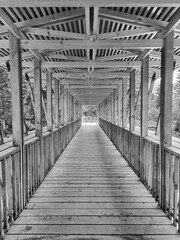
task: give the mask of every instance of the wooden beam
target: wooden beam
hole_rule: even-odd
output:
[[[9,30],[10,31],[18,38],[20,39],[27,40],[27,38],[17,27],[6,13],[1,7],[0,10],[0,18],[2,22],[6,25]],[[42,56],[40,54],[37,50],[34,50],[35,48],[31,50],[30,50],[34,56],[38,58],[40,60],[42,60]]]
[[[116,0],[112,1],[106,0],[66,0],[67,1],[61,0],[53,0],[49,1],[45,0],[17,0],[14,2],[10,0],[0,0],[0,5],[3,7],[54,7],[97,7],[95,6],[104,7],[154,7],[179,7],[180,5],[179,1],[177,0],[172,0],[170,3],[169,0],[152,0],[151,2],[147,1],[131,0],[133,1]]]
[[[164,29],[156,34],[154,38],[155,39],[163,38],[167,36],[168,34],[174,30],[177,25],[179,25],[179,21],[180,9],[178,9],[171,19],[170,21]],[[148,55],[152,51],[147,49],[145,50],[144,51],[144,52],[139,55],[138,60],[141,60]],[[175,40],[174,42],[174,48],[175,46]]]
[[[46,70],[46,78],[47,94],[47,130],[51,132],[52,132],[53,123],[52,118],[53,120],[52,115],[53,117],[52,112],[52,73],[48,70]]]
[[[86,39],[89,40],[90,38],[90,9],[89,7],[85,7],[85,17],[86,31]],[[90,49],[86,49],[87,61],[90,61]],[[90,72],[90,68],[88,68],[88,72]]]
[[[118,125],[121,126],[122,120],[122,82],[119,86],[118,84],[118,94],[117,92],[118,96],[118,111],[117,109],[118,113]]]
[[[18,207],[20,212],[23,208],[24,204],[23,189],[23,170],[24,148],[24,143],[23,112],[23,100],[22,91],[23,93],[22,84],[22,75],[21,54],[20,41],[13,33],[9,32],[9,38],[10,58],[10,62],[11,70],[10,68],[11,89],[11,93],[12,115],[12,134],[13,146],[19,146],[20,148],[20,155],[18,161],[20,161],[16,163],[19,168],[19,190],[18,188],[19,194],[19,200]],[[5,221],[4,224],[4,229],[8,229],[9,223]]]
[[[112,72],[108,74],[109,73],[99,73],[95,72],[91,73],[93,72],[87,73],[72,73],[66,72],[68,73],[53,73],[53,77],[55,77],[61,79],[82,79],[86,80],[91,79],[107,79],[116,78],[129,77],[129,73],[119,72],[120,73],[116,72]]]
[[[86,58],[84,57],[79,57],[71,56],[67,56],[62,54],[50,53],[45,54],[47,53],[43,54],[44,57],[51,58],[60,59],[74,61],[86,61]]]
[[[130,30],[121,31],[111,32],[107,33],[99,34],[97,38],[98,40],[102,40],[113,39],[126,37],[142,35],[154,33],[158,32],[153,29],[155,28],[149,27],[142,27],[142,28]]]
[[[64,85],[75,84],[77,85],[82,84],[91,84],[95,85],[99,84],[97,85],[101,84],[103,85],[106,84],[120,84],[120,80],[100,80],[102,81],[98,80],[93,80],[95,81],[87,80],[88,81],[84,80],[61,80],[60,83]]]
[[[79,85],[81,86],[75,85],[69,85],[68,87],[69,89],[73,88],[77,88],[82,89],[80,88],[85,89],[95,89],[93,88],[97,89],[95,88],[100,89],[98,88],[103,89],[109,88],[109,89],[113,88],[117,88],[117,86],[115,85],[95,85],[97,86],[89,85]]]
[[[165,147],[171,146],[172,142],[172,130],[171,132],[172,126],[172,95],[173,73],[173,51],[174,45],[173,47],[174,32],[172,31],[168,36],[164,38],[164,42],[162,50],[161,65],[161,75],[160,98],[160,150],[161,154],[160,161],[161,176],[160,183],[161,187],[160,198],[160,205],[164,211],[166,211],[168,207],[167,202],[167,198],[166,193],[168,193],[168,189],[166,189],[166,172],[168,171],[167,162],[168,161],[165,156]]]
[[[98,22],[99,24],[98,19],[99,7],[94,7],[93,10],[93,37],[95,41],[97,38],[98,30],[99,26]],[[92,57],[92,61],[95,62],[97,50],[95,49],[93,49]],[[92,67],[92,72],[94,72],[94,67]]]
[[[20,145],[22,148],[23,140],[23,110],[22,89],[22,74],[21,55],[20,42],[11,32],[9,33],[10,39],[9,38],[10,45],[10,56],[11,74],[10,72],[12,95],[12,117],[13,137],[13,145],[16,146]]]
[[[19,29],[25,30],[27,28],[33,26],[38,26],[38,27],[46,25],[50,23],[56,24],[54,23],[61,21],[61,22],[66,21],[70,21],[78,17],[78,18],[83,16],[85,13],[83,8],[77,8],[79,9],[74,9],[69,11],[57,13],[46,16],[41,17],[32,19],[19,22],[15,23],[16,27]],[[8,31],[6,26],[0,26],[0,36],[3,36],[8,35]],[[2,5],[1,6],[2,8]]]
[[[119,59],[126,58],[135,57],[139,54],[133,53],[125,53],[123,54],[118,54],[102,57],[97,57],[96,59],[97,63],[99,61],[107,61]]]
[[[124,79],[122,83],[122,127],[125,128],[127,127],[127,80]]]
[[[99,17],[107,19],[107,20],[124,22],[124,23],[140,27],[147,27],[151,26],[156,32],[157,30],[159,31],[163,30],[168,24],[170,22],[154,19],[148,17],[140,16],[135,15],[117,11],[110,9],[101,8],[99,12]],[[178,32],[180,31],[180,27],[177,27],[176,31]]]
[[[115,49],[148,49],[161,48],[163,43],[162,39],[143,39],[139,40],[94,40],[96,41],[88,40],[80,40],[82,41],[76,40],[63,40],[59,41],[55,40],[21,40],[21,47],[25,49],[108,49],[106,48]],[[0,45],[2,42],[4,48],[9,44],[5,41],[7,40],[0,40]],[[175,47],[180,46],[180,40],[176,39],[175,43]],[[6,46],[5,43],[7,44]]]
[[[42,97],[41,80],[41,68],[40,61],[35,58],[34,59],[34,94],[35,102],[34,106],[35,116],[35,135],[38,137],[42,137]]]
[[[56,78],[54,81],[54,123],[56,128],[59,128],[59,121],[60,123],[59,114],[59,106],[60,96],[59,92],[60,84],[58,80]]]
[[[175,13],[174,13],[166,27],[156,35],[156,38],[164,38],[170,33],[179,25],[180,21],[180,9],[179,7]]]
[[[130,99],[129,103],[130,101],[129,107],[130,105],[129,114],[129,120],[130,128],[129,126],[130,132],[131,132],[135,130],[135,70],[132,70],[130,73],[130,93],[129,97],[130,95]]]
[[[31,27],[29,27],[23,30],[23,32],[27,34],[27,33],[30,34],[43,36],[54,37],[64,38],[77,39],[84,40],[86,39],[86,35],[84,34],[70,32],[64,31],[50,30],[50,29]]]
[[[49,62],[45,61],[47,62],[42,62],[42,68],[89,68],[87,67],[101,68],[112,67],[110,68],[133,67],[141,67],[141,61],[128,61],[120,62],[116,61],[112,62],[113,61],[107,62],[73,62],[68,61],[64,62]],[[152,63],[156,66],[159,66],[158,60]]]
[[[44,176],[44,162],[43,149],[42,130],[42,88],[41,69],[41,63],[35,56],[34,59],[34,101],[34,105],[35,123],[35,137],[36,135],[39,139],[39,146],[38,144],[37,149],[39,148],[36,160],[36,166],[40,165],[40,173],[38,171],[38,176],[40,177],[39,179],[36,175],[35,186],[37,187],[40,181],[41,182],[43,180]]]
[[[146,157],[144,154],[144,143],[143,139],[148,135],[148,87],[149,69],[149,57],[147,57],[142,61],[141,78],[141,124],[140,131],[141,129],[140,140],[140,176],[143,181],[145,180],[145,171],[144,162]]]

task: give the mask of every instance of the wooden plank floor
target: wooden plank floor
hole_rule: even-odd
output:
[[[98,125],[83,125],[80,130],[73,139],[48,175],[14,224],[10,229],[5,238],[7,240],[20,240],[24,239],[33,240],[37,239],[50,240],[85,240],[83,239],[99,240],[180,240],[180,235],[178,235],[176,229],[162,211],[141,182],[125,161],[117,150]]]

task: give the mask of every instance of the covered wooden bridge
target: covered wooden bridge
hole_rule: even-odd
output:
[[[180,240],[180,205],[179,201],[180,181],[180,141],[172,138],[172,92],[173,72],[180,68],[180,0],[130,0],[0,0],[0,69],[7,72],[11,82],[13,139],[0,146],[0,239],[13,240],[34,239],[53,240],[62,239],[139,240]],[[148,131],[148,105],[155,78],[161,78],[160,99],[160,135],[155,135]],[[25,136],[23,114],[23,84],[24,80],[29,87],[35,115],[35,130]],[[82,124],[82,105],[98,105],[98,125]],[[135,117],[138,100],[140,104],[140,128],[136,128]],[[45,103],[41,91],[46,85],[47,105]],[[45,115],[47,126],[42,125],[42,115]]]

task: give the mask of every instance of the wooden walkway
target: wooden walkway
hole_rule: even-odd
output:
[[[33,240],[37,239],[50,240],[82,240],[86,239],[99,240],[180,240],[180,235],[177,235],[176,229],[162,211],[141,182],[136,175],[127,164],[120,154],[98,125],[83,125],[80,130],[73,139],[41,185],[19,217],[9,231],[5,238],[7,240],[20,240],[24,239]]]

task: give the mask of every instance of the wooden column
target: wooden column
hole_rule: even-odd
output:
[[[148,86],[149,68],[149,56],[148,56],[142,60],[141,75],[141,125],[140,130],[141,128],[140,143],[140,176],[142,180],[146,180],[144,178],[144,161],[146,160],[144,154],[144,149],[143,138],[148,135]]]
[[[52,123],[53,125],[52,118],[52,73],[48,70],[46,70],[46,77],[47,93],[47,129],[48,131],[52,131],[52,126],[53,128]]]
[[[117,112],[118,124],[120,127],[122,123],[122,81],[118,86],[117,93],[118,97],[117,110],[118,114]]]
[[[62,84],[60,84],[60,97],[59,101],[60,109],[60,125],[63,125],[64,123],[64,88]]]
[[[115,125],[115,101],[116,91],[114,88],[112,95],[112,121]]]
[[[20,192],[17,194],[20,194],[20,198],[18,204],[18,206],[19,210],[23,209],[23,177],[23,173],[24,151],[24,139],[23,118],[23,108],[22,87],[22,70],[21,55],[20,40],[15,37],[10,31],[9,33],[9,37],[10,59],[11,72],[10,76],[11,80],[11,85],[12,115],[13,145],[14,146],[19,146],[20,148],[20,156],[17,168],[19,164],[20,174]],[[8,221],[4,223],[4,228],[8,230]]]
[[[64,118],[64,124],[67,124],[67,90],[65,86],[63,86],[64,88],[63,94],[64,92],[63,96],[64,94],[63,104]]]
[[[60,99],[59,94],[59,86],[60,88],[59,84],[59,80],[55,79],[54,82],[54,114],[55,118],[54,119],[54,123],[56,128],[59,128],[59,119],[60,121],[59,114],[60,116],[59,111],[59,97]]]
[[[115,117],[114,121],[117,126],[118,124],[118,92],[116,88],[115,91]],[[118,84],[117,87],[118,89]]]
[[[125,79],[123,79],[122,86],[122,127],[125,128],[127,127],[127,80]]]
[[[41,69],[41,63],[38,59],[34,57],[34,102],[35,122],[35,134],[38,138],[39,136],[39,141],[37,150],[38,152],[38,158],[36,159],[36,163],[35,163],[38,170],[38,179],[36,179],[36,186],[38,186],[39,182],[43,180],[44,176],[44,162],[43,149],[42,130],[42,96]]]
[[[161,76],[160,97],[160,138],[161,158],[160,162],[161,168],[161,189],[160,204],[164,211],[166,211],[166,195],[167,191],[166,186],[166,181],[167,181],[166,177],[168,178],[166,171],[168,171],[167,167],[167,163],[168,159],[165,157],[165,153],[164,148],[170,146],[172,142],[172,95],[173,73],[173,58],[174,36],[174,32],[172,31],[163,41],[163,47],[161,51]]]
[[[129,119],[130,129],[129,127],[130,131],[131,132],[135,130],[135,69],[131,71],[130,76],[130,101],[129,100],[130,104],[129,104],[130,106]]]

